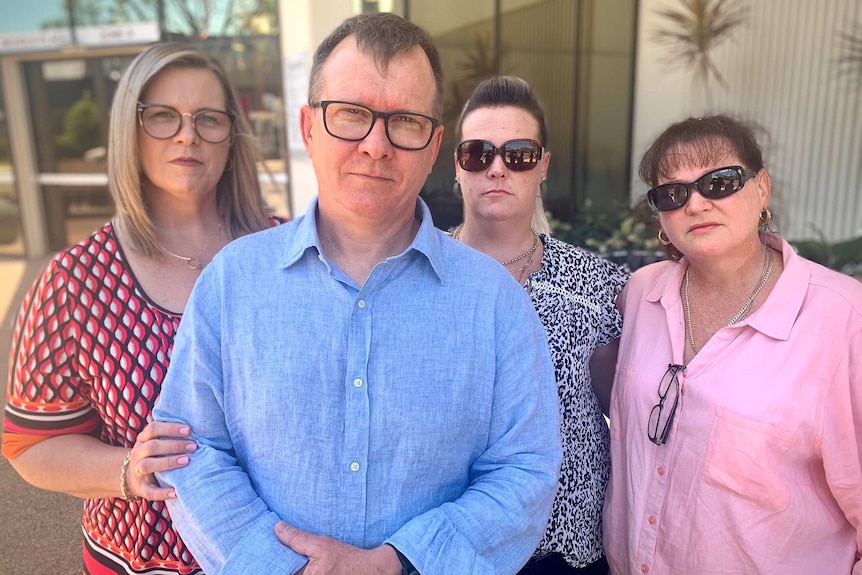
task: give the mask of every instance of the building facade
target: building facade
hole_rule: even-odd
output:
[[[570,222],[585,210],[621,210],[643,196],[646,187],[636,179],[637,163],[651,140],[669,123],[687,117],[722,111],[760,124],[766,159],[776,190],[776,211],[781,231],[789,238],[845,239],[862,235],[862,80],[842,68],[854,21],[862,31],[861,0],[742,0],[742,21],[710,55],[724,82],[698,81],[681,56],[685,47],[661,40],[669,24],[660,11],[683,6],[677,0],[155,0],[32,0],[7,9],[0,33],[0,257],[39,257],[79,240],[112,215],[104,163],[108,109],[120,75],[132,57],[156,41],[188,42],[212,53],[225,64],[266,157],[260,171],[268,204],[282,216],[300,215],[317,192],[313,173],[296,126],[299,108],[306,103],[310,61],[317,44],[345,18],[358,13],[382,10],[399,13],[429,31],[439,47],[447,77],[444,147],[422,193],[442,229],[460,222],[460,201],[452,193],[455,118],[469,93],[481,79],[496,74],[519,75],[534,85],[548,116],[552,159],[545,205],[556,219]]]

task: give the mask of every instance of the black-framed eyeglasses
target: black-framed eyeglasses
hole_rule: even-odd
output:
[[[738,166],[729,166],[707,172],[696,180],[690,183],[673,183],[663,184],[649,190],[647,194],[648,202],[653,211],[659,212],[675,210],[685,205],[689,198],[692,188],[696,190],[705,198],[712,200],[720,199],[732,195],[744,187],[745,183],[755,175],[756,171]]]
[[[235,115],[225,111],[212,109],[204,109],[193,114],[189,112],[180,112],[173,107],[159,104],[138,104],[137,111],[139,124],[148,135],[156,139],[164,140],[172,138],[181,130],[183,118],[188,115],[196,132],[201,139],[207,142],[215,144],[225,141],[231,135]]]
[[[325,100],[313,105],[322,109],[325,130],[333,137],[348,141],[360,141],[367,137],[378,117],[384,120],[385,132],[390,143],[396,148],[413,151],[425,149],[430,143],[435,130],[441,124],[436,118],[413,112],[404,111],[380,112],[359,104],[345,101]]]
[[[685,366],[677,364],[669,364],[667,370],[660,381],[658,391],[659,401],[651,410],[648,422],[648,437],[655,445],[662,445],[666,443],[679,402],[679,385],[678,374],[685,371]],[[671,389],[673,389],[672,402],[669,410],[665,410]]]
[[[491,165],[496,155],[500,155],[504,164],[508,169],[519,172],[532,170],[538,165],[544,154],[544,148],[538,141],[531,139],[516,139],[510,140],[497,147],[489,141],[476,139],[469,139],[461,142],[456,148],[456,160],[462,169],[472,172],[479,172],[487,170]]]

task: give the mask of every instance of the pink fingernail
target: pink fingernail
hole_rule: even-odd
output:
[[[189,435],[190,433],[190,428],[187,426],[183,426],[179,429],[179,433],[182,435]]]
[[[171,499],[176,498],[176,492],[174,491],[170,491],[167,496],[167,497]]]
[[[197,447],[196,443],[192,442],[193,443],[187,443],[185,447],[186,451],[190,452],[194,452],[195,451]]]
[[[186,465],[189,461],[189,457],[185,456],[182,456],[177,459],[177,464],[182,465]]]

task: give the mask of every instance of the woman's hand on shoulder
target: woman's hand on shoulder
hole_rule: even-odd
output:
[[[131,451],[126,477],[127,492],[130,497],[138,496],[148,500],[163,500],[177,497],[173,488],[161,487],[153,473],[185,467],[189,462],[189,454],[197,449],[196,443],[188,438],[192,432],[187,424],[150,421],[138,436],[137,440]]]

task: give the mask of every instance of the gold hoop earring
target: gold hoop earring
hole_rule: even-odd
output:
[[[771,222],[772,216],[771,211],[767,208],[765,208],[761,211],[759,221],[761,226],[765,228]]]
[[[657,234],[657,238],[660,244],[664,246],[670,245],[671,241],[664,230],[660,228]]]

